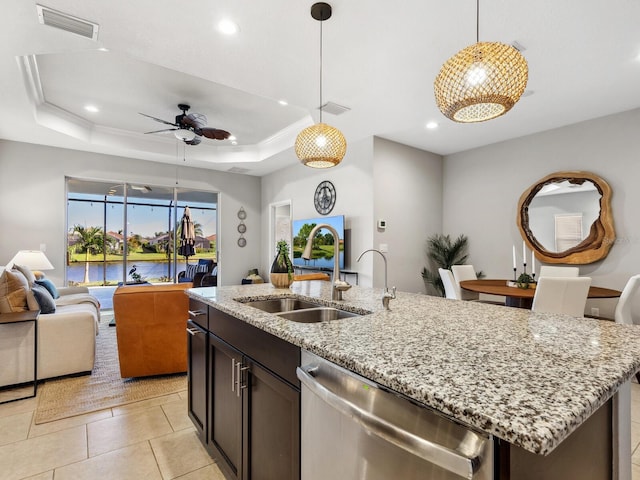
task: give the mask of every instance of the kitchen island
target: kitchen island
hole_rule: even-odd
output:
[[[382,308],[380,289],[353,287],[341,302],[332,301],[329,282],[295,282],[290,289],[277,289],[268,284],[190,289],[187,293],[190,297],[285,341],[313,353],[459,421],[537,455],[548,455],[600,407],[606,404],[640,367],[640,328],[591,319],[582,319],[472,302],[455,301],[423,295],[398,292],[389,312]],[[366,315],[313,324],[297,323],[257,309],[242,302],[291,295]]]

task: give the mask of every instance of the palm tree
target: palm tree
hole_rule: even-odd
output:
[[[98,227],[90,227],[86,228],[81,225],[75,225],[73,228],[73,234],[77,233],[79,237],[78,243],[81,249],[83,249],[85,253],[85,269],[84,282],[85,284],[89,283],[89,255],[92,254],[102,253],[104,246],[104,237],[102,228]]]
[[[452,241],[449,235],[436,234],[427,239],[427,256],[431,264],[435,266],[434,271],[430,271],[426,267],[422,269],[422,274],[425,284],[430,284],[439,292],[441,296],[445,296],[444,287],[437,268],[451,269],[452,265],[464,264],[468,257],[466,251],[468,240],[465,235],[461,235]]]

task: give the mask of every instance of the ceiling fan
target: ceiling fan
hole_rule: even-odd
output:
[[[176,138],[183,140],[185,144],[194,145],[198,145],[201,141],[202,136],[212,139],[223,140],[229,138],[230,133],[224,130],[207,127],[207,119],[205,115],[198,113],[187,113],[191,106],[187,104],[178,104],[178,108],[182,110],[182,114],[176,115],[174,123],[164,120],[143,113],[139,113],[142,115],[164,124],[173,126],[175,128],[170,128],[147,132],[145,134],[159,133],[164,132],[173,131]]]

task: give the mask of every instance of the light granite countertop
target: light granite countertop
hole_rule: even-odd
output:
[[[456,419],[534,453],[546,455],[614,394],[640,367],[640,327],[617,324],[607,321],[537,313],[522,309],[399,292],[389,311],[384,310],[381,302],[382,290],[355,286],[344,293],[344,301],[331,302],[330,281],[294,282],[290,289],[277,289],[270,284],[188,289],[187,294],[235,317],[405,395]],[[312,324],[296,323],[236,301],[293,295],[310,299],[351,311],[373,313],[363,316]]]

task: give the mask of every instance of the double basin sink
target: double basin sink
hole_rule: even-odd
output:
[[[281,298],[261,300],[250,300],[242,303],[266,312],[275,314],[282,318],[301,323],[318,323],[346,318],[363,316],[361,314],[326,306],[297,298],[286,297]]]

